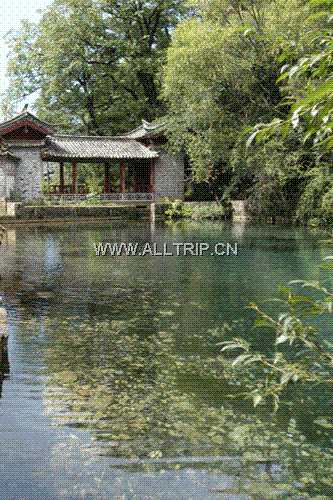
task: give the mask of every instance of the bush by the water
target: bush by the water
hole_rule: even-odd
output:
[[[220,219],[225,219],[229,216],[229,212],[225,206],[214,203],[209,204],[195,204],[193,205],[191,218],[194,220],[211,219],[209,220]]]
[[[167,208],[165,211],[165,215],[170,219],[189,218],[193,220],[205,220],[203,219],[216,220],[221,219],[225,220],[231,216],[231,205],[226,203],[220,204],[214,202],[200,203],[192,203],[184,202],[181,200],[167,200]]]
[[[186,207],[183,201],[178,199],[174,200],[172,200],[166,199],[167,208],[166,209],[164,213],[169,219],[190,218],[192,214],[192,209],[188,206]]]

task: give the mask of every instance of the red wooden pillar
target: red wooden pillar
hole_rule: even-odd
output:
[[[120,163],[120,191],[121,193],[125,193],[126,189],[126,165],[124,161],[122,160]]]
[[[107,163],[105,163],[104,181],[104,192],[105,194],[110,193],[110,165]]]
[[[74,161],[72,163],[72,193],[75,194],[77,193],[77,163],[78,162]]]
[[[138,168],[136,164],[133,170],[134,176],[134,191],[136,194],[139,190],[138,173]]]
[[[151,193],[155,193],[155,163],[153,159],[151,161],[149,172],[149,192]]]
[[[64,192],[65,183],[64,178],[64,163],[62,162],[60,162],[59,167],[60,184],[59,188],[60,194],[63,194]]]

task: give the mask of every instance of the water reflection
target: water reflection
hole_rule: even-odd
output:
[[[33,484],[35,498],[102,497],[151,495],[155,498],[221,498],[221,494],[245,498],[250,494],[266,497],[284,494],[309,466],[312,449],[303,450],[304,439],[297,429],[283,427],[279,420],[255,416],[249,407],[236,408],[225,398],[228,388],[223,385],[212,361],[216,355],[216,344],[219,340],[212,329],[216,325],[242,317],[247,321],[243,308],[250,300],[262,300],[275,293],[276,284],[295,278],[314,278],[317,272],[315,264],[321,260],[314,237],[282,228],[230,228],[224,225],[179,225],[167,227],[131,224],[124,226],[38,228],[16,230],[15,244],[7,247],[0,260],[1,288],[9,315],[9,322],[12,374],[0,405],[0,429],[9,426],[14,435],[21,436],[21,445],[31,436],[24,454],[25,465],[4,473],[6,478],[16,478],[20,474]],[[214,258],[144,258],[132,257],[96,258],[92,245],[99,241],[146,241],[162,243],[166,241],[234,241],[235,237],[240,239],[240,254],[236,261]],[[7,446],[6,453],[18,465],[17,440]],[[18,498],[25,490],[12,490],[4,481],[8,498]],[[20,422],[11,423],[13,408],[21,410]],[[292,457],[304,450],[307,454],[294,467]],[[37,464],[42,462],[48,475],[36,473]],[[322,457],[321,466],[328,470],[329,457]],[[5,431],[0,432],[0,442],[5,440]]]

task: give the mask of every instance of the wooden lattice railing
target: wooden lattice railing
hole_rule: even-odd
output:
[[[118,202],[135,201],[150,202],[154,201],[155,197],[154,193],[107,193],[96,195],[92,195],[81,193],[64,193],[55,192],[44,195],[45,199],[50,201],[55,200],[60,200],[66,202],[74,202],[87,200],[92,199],[103,201],[114,201]]]

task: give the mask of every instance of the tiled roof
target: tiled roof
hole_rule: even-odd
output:
[[[89,160],[98,159],[148,159],[158,157],[158,153],[150,149],[138,142],[129,138],[119,137],[81,136],[55,135],[46,137],[45,149],[42,154],[44,160],[71,159]]]
[[[142,124],[140,126],[133,130],[125,134],[123,134],[123,137],[125,137],[133,139],[141,139],[150,137],[161,134],[164,131],[165,127],[165,123],[150,123],[144,120],[142,120]]]
[[[2,132],[1,131],[13,126],[20,122],[24,122],[29,121],[49,131],[49,133],[53,132],[54,128],[52,125],[39,119],[34,115],[27,111],[25,111],[11,119],[4,122],[0,123],[0,133]]]

